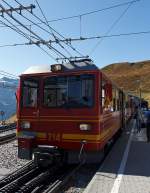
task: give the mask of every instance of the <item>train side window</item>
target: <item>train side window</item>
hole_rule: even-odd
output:
[[[119,99],[119,92],[117,88],[116,91],[116,110],[119,111],[120,110]]]
[[[113,111],[116,111],[116,91],[115,87],[113,87],[112,92],[112,99],[113,97],[112,101],[113,105],[112,103]]]
[[[100,94],[101,98],[101,104],[103,110],[105,107],[105,89],[106,81],[104,80],[102,80],[101,89],[101,96]]]
[[[125,99],[125,108],[129,108],[128,96],[126,94]]]
[[[101,99],[101,105],[103,110],[106,111],[113,111],[112,104],[112,84],[109,84],[111,83],[105,80],[102,80],[101,89],[101,95],[100,93]]]
[[[89,74],[85,74],[78,76],[80,75],[72,76],[68,77],[68,97],[67,106],[70,107],[91,107],[93,106],[94,86],[94,76]]]

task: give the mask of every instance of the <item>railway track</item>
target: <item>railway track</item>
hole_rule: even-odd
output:
[[[52,167],[46,168],[40,168],[32,162],[31,162],[26,165],[15,172],[7,176],[3,179],[0,182],[0,193],[57,193],[61,192],[61,190],[66,188],[71,180],[82,167],[86,167],[82,164],[69,166],[55,165],[50,166]]]
[[[26,165],[13,173],[0,180],[0,193],[49,193],[53,193],[59,190],[69,179],[78,168],[79,170],[79,166],[68,166],[52,165],[51,167],[47,168],[41,168],[37,167],[32,161]]]
[[[10,133],[12,134],[8,134],[0,137],[0,145],[2,145],[6,143],[10,142],[16,139],[16,133]]]
[[[36,166],[33,162],[30,162],[22,168],[11,174],[5,177],[5,178],[0,181],[0,193],[58,193],[63,189],[64,189],[69,186],[68,184],[73,178],[76,174],[82,168],[80,167],[85,167],[83,164],[68,166],[53,165],[49,168],[40,168]]]
[[[0,181],[0,188],[1,188],[12,182],[16,179],[23,175],[28,171],[33,169],[34,167],[35,169],[35,166],[33,162],[34,161],[30,161],[29,163],[19,169],[12,173],[8,175],[4,178],[1,180]]]
[[[12,130],[16,129],[16,123],[12,123],[12,124],[5,125],[0,127],[0,133],[1,133]]]
[[[83,168],[81,167],[86,167],[82,164],[69,166],[55,165],[51,165],[51,167],[47,168],[40,168],[32,162],[31,162],[26,165],[15,172],[5,177],[4,179],[0,180],[0,193],[51,193],[56,193],[63,192],[60,190],[68,188],[70,186],[69,183],[73,178],[76,174],[76,173],[81,171],[79,170]],[[111,148],[109,147],[107,152],[101,163],[102,164],[105,159]]]
[[[55,181],[48,186],[47,189],[46,189],[41,193],[57,193],[61,191],[59,190],[61,190],[66,186],[67,186],[68,183],[73,177],[76,173],[83,165],[81,164],[78,165],[71,168],[68,168],[68,169],[65,174],[63,174],[57,177],[57,179],[55,179]],[[34,193],[38,193],[40,192],[36,192]]]
[[[70,181],[74,181],[72,180],[76,175],[76,174],[81,171],[83,167],[85,170],[86,166],[84,164],[80,164],[75,167],[71,168],[70,170],[66,171],[66,173],[61,176],[57,177],[57,178],[54,182],[50,184],[48,188],[41,193],[58,193],[63,192],[68,189],[71,186],[69,185],[68,185]],[[116,135],[114,139],[105,150],[104,156],[100,163],[94,168],[93,174],[97,171],[97,167],[98,169],[103,163],[107,157],[112,148],[118,139],[119,139],[120,133],[117,134],[119,135]],[[36,192],[31,192],[34,193],[40,193],[40,191],[34,191]],[[62,191],[63,189],[64,191]]]
[[[16,125],[15,124],[11,124],[9,125],[3,127],[5,128],[1,128],[0,131],[0,145],[7,143],[16,139],[16,133],[13,131],[16,129]]]

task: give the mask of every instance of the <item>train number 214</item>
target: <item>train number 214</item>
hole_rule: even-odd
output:
[[[61,140],[61,136],[60,133],[48,133],[48,140],[51,141],[60,141]]]

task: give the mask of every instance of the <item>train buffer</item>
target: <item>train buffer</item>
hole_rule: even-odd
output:
[[[136,128],[135,120],[131,120],[129,127],[125,130],[123,134],[115,144],[103,163],[98,170],[89,183],[83,193],[150,193],[150,143],[147,143],[146,131],[145,127],[141,129],[140,133],[137,133]]]

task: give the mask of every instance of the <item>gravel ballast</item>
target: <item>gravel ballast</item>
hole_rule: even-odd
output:
[[[10,173],[25,165],[25,164],[29,162],[26,160],[19,159],[17,156],[17,140],[14,140],[14,141],[7,143],[3,145],[0,145],[0,175],[3,170],[8,171],[8,173]]]

